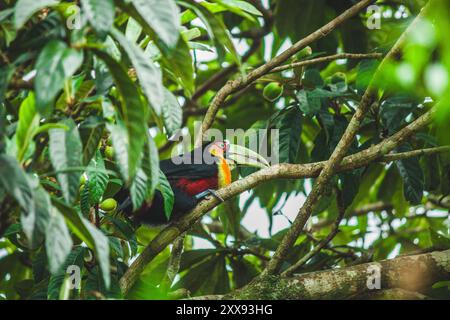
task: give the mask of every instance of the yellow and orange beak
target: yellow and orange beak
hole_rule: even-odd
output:
[[[244,166],[248,166],[260,168],[265,168],[271,166],[266,159],[257,153],[247,148],[237,145],[233,144],[229,144],[227,150],[225,154],[225,158],[229,165],[233,167],[237,165]]]

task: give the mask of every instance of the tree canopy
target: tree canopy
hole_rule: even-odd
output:
[[[450,8],[446,0],[341,0],[144,0],[3,0],[0,5],[0,299],[107,299],[262,298],[276,299],[367,298],[450,298],[450,136],[447,130],[450,123]],[[181,151],[180,135],[193,137],[190,148],[211,129],[243,131],[244,142],[263,132],[256,140],[270,144],[278,138],[276,153],[279,162],[260,170],[240,168],[233,173],[233,183],[217,192],[224,202],[212,197],[202,201],[187,215],[163,228],[136,224],[118,210],[114,199],[119,189],[129,188],[133,209],[151,201],[157,189],[163,194],[166,212],[170,217],[174,194],[158,163]],[[268,237],[252,231],[245,219],[255,210],[269,220]],[[367,270],[379,265],[381,286],[373,290],[367,284]],[[274,232],[273,221],[282,216],[290,226]],[[207,249],[197,246],[199,238],[208,243]],[[296,204],[293,218],[284,214]],[[324,280],[335,285],[322,286]]]

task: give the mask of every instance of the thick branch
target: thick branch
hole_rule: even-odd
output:
[[[214,296],[214,299],[340,299],[353,298],[380,293],[385,290],[398,289],[414,292],[422,292],[428,289],[435,283],[439,281],[448,280],[450,276],[450,250],[445,250],[411,256],[403,256],[390,260],[362,264],[346,268],[307,273],[289,277],[281,277],[271,276],[254,282],[242,289],[223,296]],[[376,284],[371,277],[375,276],[377,269],[380,273],[380,289],[373,288],[372,284]],[[211,299],[207,296],[194,299]]]

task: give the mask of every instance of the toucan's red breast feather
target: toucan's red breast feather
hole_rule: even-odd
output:
[[[206,190],[211,189],[217,189],[218,185],[218,178],[216,177],[208,177],[210,178],[205,178],[196,180],[192,180],[185,178],[180,178],[176,184],[176,185],[186,193],[192,196],[194,196]]]

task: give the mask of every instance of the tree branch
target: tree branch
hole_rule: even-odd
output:
[[[285,65],[280,66],[272,69],[269,73],[273,73],[288,70],[293,68],[305,66],[322,63],[324,62],[328,62],[341,59],[378,59],[382,57],[381,53],[358,54],[350,53],[339,53],[341,54],[336,54],[328,56],[310,59],[292,63]]]
[[[267,299],[271,300],[282,299],[340,299],[357,298],[366,295],[381,293],[385,290],[398,289],[420,293],[439,281],[448,280],[450,276],[450,250],[446,250],[410,256],[402,256],[394,259],[362,264],[350,267],[302,274],[290,277],[270,276],[253,282],[241,289],[226,295],[205,296],[193,298],[199,300],[212,299]],[[369,289],[367,284],[372,282],[370,277],[375,274],[373,270],[380,270],[380,289]]]

